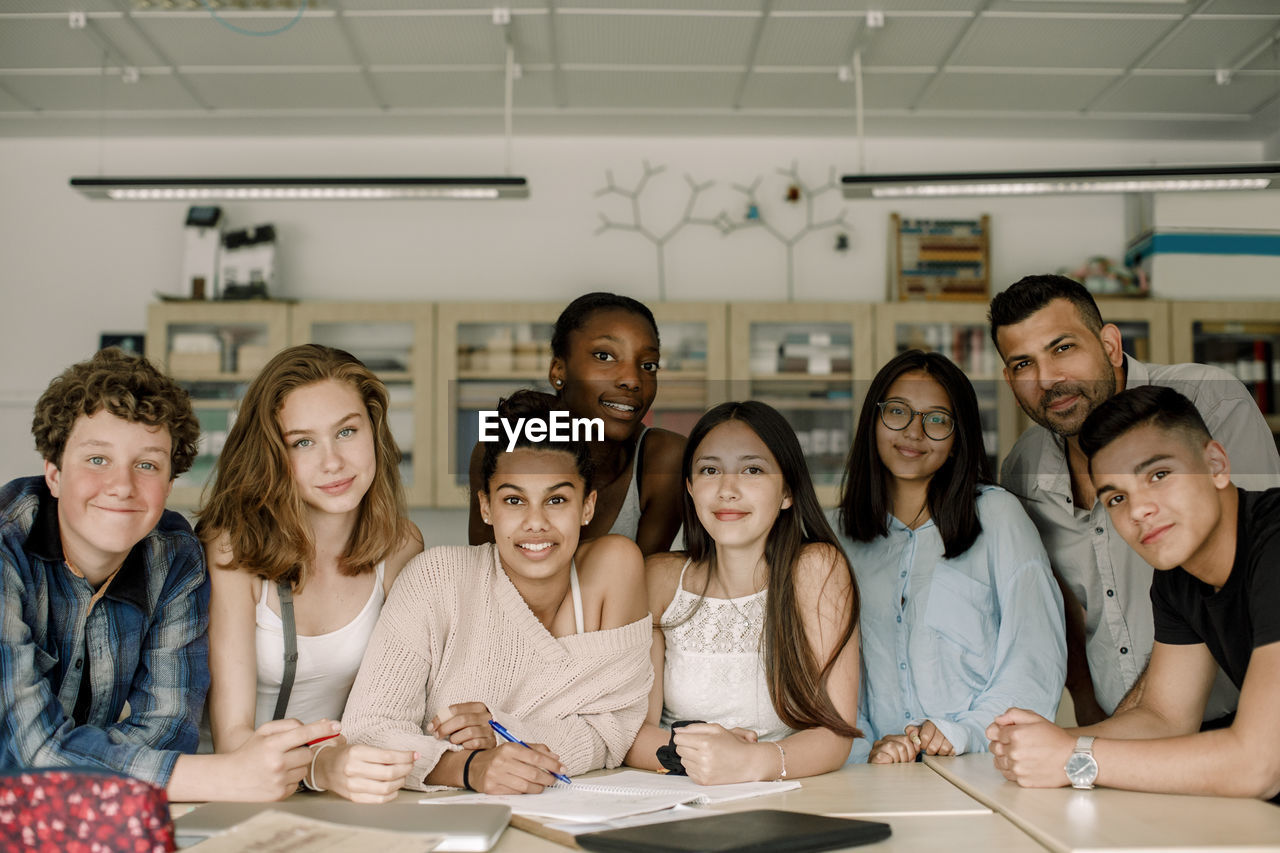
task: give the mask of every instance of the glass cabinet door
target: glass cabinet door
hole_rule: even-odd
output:
[[[1280,446],[1280,303],[1236,302],[1201,303],[1197,302],[1173,303],[1174,356],[1177,361],[1192,361],[1217,366],[1232,374],[1243,383],[1259,406]]]
[[[429,303],[316,303],[301,303],[293,308],[291,340],[295,343],[315,343],[346,350],[358,358],[385,383],[389,397],[389,425],[402,456],[399,467],[409,506],[429,506],[433,497],[432,483],[431,446],[428,439],[431,407],[431,339],[433,327],[433,306]]]
[[[289,304],[273,302],[217,303],[208,302],[155,303],[149,307],[147,351],[154,362],[187,389],[201,428],[199,451],[190,470],[177,478],[167,505],[180,509],[197,509],[234,420],[238,403],[259,370],[287,342]]]
[[[703,413],[712,406],[727,399],[726,305],[719,303],[660,303],[651,306],[659,329],[661,356],[657,397],[645,421],[649,426],[663,428],[687,436]]]
[[[1003,379],[1002,362],[989,334],[986,303],[951,303],[947,304],[892,303],[878,306],[877,341],[878,360],[877,369],[899,354],[910,349],[938,352],[946,356],[964,372],[973,385],[978,403],[983,433],[983,442],[995,477],[999,475],[999,465],[1012,447],[1019,432],[1019,410],[1007,383]]]
[[[733,399],[756,399],[777,408],[793,426],[822,504],[835,505],[851,442],[862,385],[854,380],[864,374],[871,353],[869,308],[855,304],[811,304],[790,303],[730,305],[732,336],[730,354]]]
[[[497,409],[498,400],[526,387],[551,393],[547,377],[551,358],[550,342],[554,322],[563,306],[555,304],[522,304],[446,303],[437,306],[437,380],[440,390],[436,426],[436,506],[466,507],[469,499],[469,464],[472,451],[479,439],[479,412]]]

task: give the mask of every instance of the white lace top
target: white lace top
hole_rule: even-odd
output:
[[[721,724],[727,728],[742,727],[756,731],[761,740],[777,740],[794,733],[777,715],[770,698],[761,651],[767,591],[732,599],[705,598],[690,619],[680,622],[698,604],[699,596],[683,589],[684,576],[689,566],[688,560],[682,569],[676,594],[661,618],[665,640],[664,701],[661,723],[666,727],[676,720],[702,720]]]

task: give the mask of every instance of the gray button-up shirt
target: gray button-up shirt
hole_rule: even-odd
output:
[[[1110,715],[1144,669],[1153,647],[1153,619],[1149,592],[1154,571],[1127,544],[1111,526],[1103,505],[1097,501],[1089,508],[1073,506],[1070,474],[1063,439],[1037,424],[1022,434],[1003,466],[1001,484],[1018,496],[1039,530],[1054,571],[1084,607],[1087,659],[1098,703]],[[1219,368],[1199,364],[1149,365],[1126,356],[1126,389],[1150,384],[1173,388],[1194,402],[1212,435],[1225,446],[1230,458],[1233,482],[1246,489],[1259,491],[1280,485],[1280,458],[1271,431],[1253,398],[1239,380]],[[1211,720],[1235,709],[1238,693],[1220,671],[1204,717]]]

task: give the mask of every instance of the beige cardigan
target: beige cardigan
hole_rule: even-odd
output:
[[[460,748],[424,733],[426,723],[454,703],[483,701],[496,720],[524,742],[547,744],[572,774],[620,765],[645,717],[653,674],[650,656],[651,622],[648,616],[624,627],[556,638],[539,622],[501,568],[494,545],[450,546],[431,548],[408,563],[392,588],[370,642],[343,714],[342,729],[348,741],[421,753],[404,787],[421,790],[443,752]]]

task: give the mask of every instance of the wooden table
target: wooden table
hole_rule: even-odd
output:
[[[1105,851],[1162,850],[1235,851],[1280,849],[1280,807],[1259,800],[1142,793],[1101,788],[1091,790],[1022,788],[1006,780],[994,767],[989,754],[974,754],[948,758],[926,757],[926,764],[966,793],[995,810],[1050,850],[1075,853],[1101,853]]]
[[[1043,853],[1043,847],[1007,820],[954,786],[922,763],[881,766],[851,765],[829,774],[800,780],[800,789],[773,795],[704,807],[709,811],[724,812],[758,809],[776,809],[835,816],[861,818],[889,823],[894,833],[888,840],[871,846],[848,849],[897,853],[935,853],[939,851],[995,851],[1001,853]],[[494,853],[517,853],[526,849],[522,845],[535,836],[512,827],[502,838]],[[608,772],[589,774],[593,777],[606,776]],[[555,849],[565,853],[565,848],[556,843]],[[539,843],[552,843],[538,837]],[[539,846],[535,850],[553,850]]]

